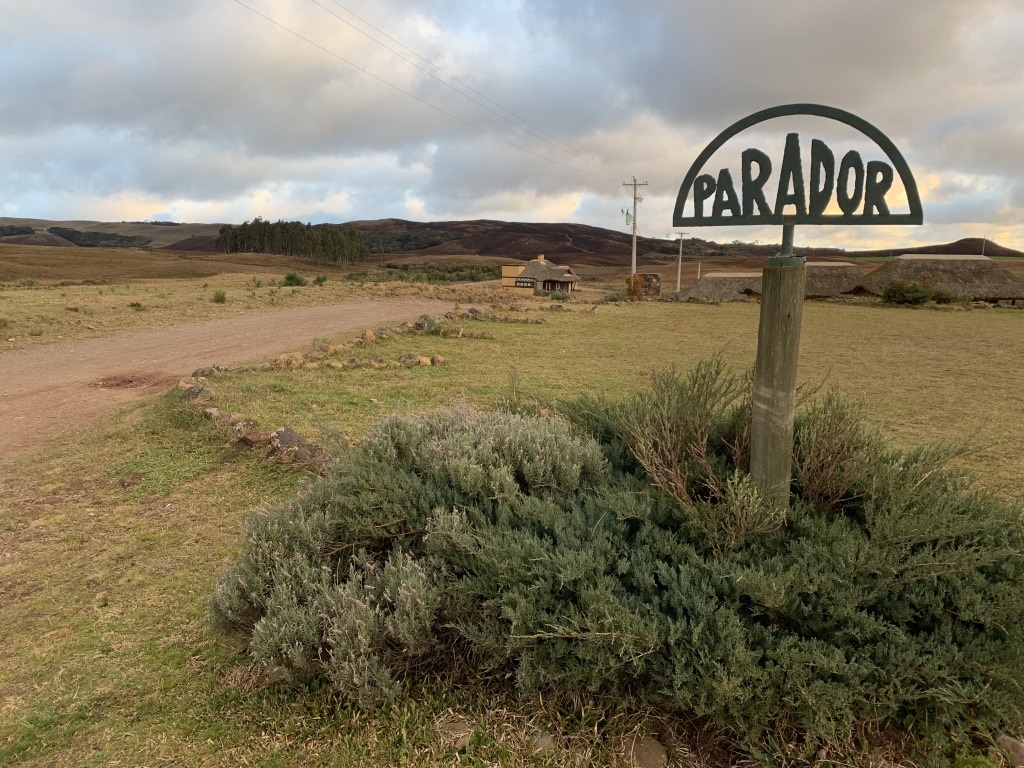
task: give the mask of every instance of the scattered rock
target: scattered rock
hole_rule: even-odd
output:
[[[359,367],[362,363],[358,358],[352,357],[347,360],[344,364],[347,367],[352,368]]]
[[[437,321],[435,317],[428,315],[423,315],[412,326],[413,330],[418,331],[425,331],[436,323]]]
[[[325,364],[332,368],[339,369],[344,368],[345,364],[339,361],[335,360],[330,360]]]
[[[276,359],[273,365],[277,368],[284,368],[297,369],[302,367],[305,362],[304,357],[298,353],[291,353],[289,354],[282,354]]]
[[[388,361],[387,361],[380,357],[372,358],[368,363],[369,366],[375,368],[381,368],[388,367]]]
[[[456,751],[463,749],[471,739],[474,730],[472,724],[464,718],[460,717],[451,717],[438,723],[437,730],[438,734],[448,747]]]
[[[446,361],[444,357],[440,355],[434,355],[431,359],[431,365],[437,366],[444,365]]]
[[[464,335],[464,330],[462,326],[449,326],[443,331],[443,336],[451,338],[460,338]]]
[[[328,458],[325,450],[321,447],[308,442],[305,438],[290,427],[282,427],[276,430],[255,433],[260,439],[262,444],[267,444],[268,455],[276,458],[280,461],[305,465],[319,469],[323,467]],[[269,439],[266,443],[262,442],[269,433]],[[242,440],[247,442],[248,434]]]
[[[228,423],[233,426],[237,426],[247,421],[246,417],[242,414],[238,413],[231,413],[228,419]]]
[[[996,740],[997,745],[1006,758],[1009,764],[1013,768],[1019,768],[1024,765],[1024,742],[1008,735],[1000,735]]]
[[[405,353],[398,358],[398,362],[404,365],[411,367],[416,366],[420,364],[420,356],[414,353]]]
[[[223,365],[215,364],[208,367],[201,367],[192,373],[192,378],[207,377],[211,377],[221,375],[227,372],[227,370]]]
[[[282,427],[272,433],[271,445],[278,450],[287,450],[295,448],[306,443],[305,439],[298,433],[290,427]]]
[[[98,593],[95,597],[95,603],[97,607],[107,607],[109,600],[109,593],[105,592]]]
[[[418,356],[418,366],[431,366],[432,362],[431,358],[423,356]]]
[[[275,430],[258,430],[244,433],[240,439],[240,442],[253,447],[266,447],[270,445],[275,435]]]
[[[319,362],[307,362],[303,367],[309,370],[315,370],[321,367]]]
[[[465,311],[470,315],[476,315],[480,314],[480,310],[474,307],[470,307]]]
[[[663,745],[654,738],[647,736],[634,736],[627,741],[625,757],[626,765],[638,768],[663,768],[668,765],[668,758],[667,751]]]
[[[208,407],[203,410],[204,415],[208,418],[216,422],[227,416],[226,412],[219,408],[215,407]]]
[[[208,401],[214,396],[214,392],[200,384],[193,384],[179,394],[179,401],[184,402],[190,402],[199,403]]]
[[[119,479],[119,485],[123,488],[129,488],[134,486],[141,482],[143,478],[143,475],[137,472],[128,472]]]
[[[376,341],[376,334],[370,329],[365,329],[359,338],[359,340],[366,344],[372,343]]]
[[[553,304],[549,306],[549,310],[552,311],[562,311],[564,310],[564,306],[560,304]]]

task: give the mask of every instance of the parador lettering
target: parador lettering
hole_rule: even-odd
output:
[[[673,218],[674,226],[731,226],[753,224],[921,224],[923,219],[916,183],[902,155],[887,137],[865,121],[848,112],[820,105],[796,104],[761,111],[736,123],[721,134],[698,157],[681,185]],[[816,138],[811,140],[809,177],[805,174],[799,133],[787,134],[782,160],[777,171],[766,152],[752,148],[742,151],[740,159],[740,177],[738,186],[729,168],[723,168],[715,175],[701,172],[709,158],[727,141],[751,126],[769,119],[797,114],[804,114],[830,118],[852,126],[874,142],[885,154],[889,162],[874,159],[865,163],[859,151],[849,150],[840,159],[825,142]],[[886,198],[898,176],[905,190],[909,213],[893,213]],[[778,183],[774,199],[770,199],[766,188],[774,176]],[[692,201],[693,216],[684,216],[685,206]],[[825,213],[834,201],[840,213]]]
[[[877,214],[887,215],[891,213],[884,197],[893,185],[894,169],[883,161],[869,161],[866,166],[858,152],[854,150],[847,152],[841,160],[837,179],[835,155],[822,140],[812,140],[809,195],[802,164],[799,135],[791,132],[787,136],[777,193],[772,208],[766,198],[764,188],[772,175],[773,167],[769,155],[757,149],[746,149],[741,156],[742,178],[740,196],[736,190],[730,170],[723,167],[716,178],[708,174],[698,176],[694,185],[694,209],[696,218],[705,217],[706,203],[713,198],[710,215],[718,217],[727,213],[733,217],[782,215],[788,206],[793,206],[797,216],[824,214],[836,191],[838,206],[846,217],[860,212],[865,218]]]

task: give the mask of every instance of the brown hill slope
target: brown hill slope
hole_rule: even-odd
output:
[[[44,246],[57,247],[76,247],[75,244],[59,236],[44,231],[31,234],[0,237],[0,243],[16,245]]]
[[[630,260],[631,236],[629,232],[573,223],[536,223],[487,220],[420,222],[390,218],[386,219],[353,221],[345,224],[369,235],[384,233],[445,233],[445,237],[456,236],[432,247],[401,252],[402,257],[487,256],[511,260],[529,260],[542,253],[556,263],[602,267],[628,267]],[[136,222],[51,221],[0,217],[0,223],[35,227],[36,235],[26,235],[22,245],[32,242],[52,226],[62,226],[86,232],[110,232],[122,235],[152,237],[151,247],[192,253],[215,253],[219,224],[191,224]],[[1024,259],[1024,253],[978,238],[966,238],[950,243],[911,248],[895,245],[892,249],[849,251],[833,248],[796,248],[797,253],[817,259],[876,259],[908,253],[982,254],[993,257],[1015,257]],[[684,243],[684,258],[697,260],[757,261],[774,255],[780,249],[778,244],[722,243],[690,236]],[[671,262],[678,251],[677,242],[641,236],[638,240],[638,257],[649,263]],[[394,251],[380,256],[397,255]]]
[[[0,217],[0,225],[30,226],[36,230],[36,234],[44,234],[49,227],[63,227],[84,232],[99,232],[112,233],[124,236],[138,236],[150,238],[150,247],[165,247],[184,239],[199,236],[216,236],[221,224],[204,224],[137,222],[103,222],[84,220],[56,221],[28,218]]]
[[[977,255],[984,255],[991,258],[1004,257],[1024,257],[1024,252],[1002,246],[992,241],[981,238],[964,238],[951,243],[910,248],[900,248],[866,251],[845,252],[845,257],[862,257],[875,258],[913,254]]]

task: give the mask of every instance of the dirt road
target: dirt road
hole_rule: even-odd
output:
[[[8,455],[42,446],[109,414],[122,404],[165,391],[198,367],[220,364],[228,366],[254,361],[301,347],[317,336],[327,336],[450,310],[451,304],[434,301],[361,301],[322,307],[310,307],[223,320],[183,324],[155,330],[63,343],[0,355],[0,421],[4,435],[4,452]]]

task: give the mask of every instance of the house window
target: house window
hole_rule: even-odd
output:
[[[515,281],[515,287],[528,288],[533,288],[534,284],[534,279],[530,278],[517,278]]]

